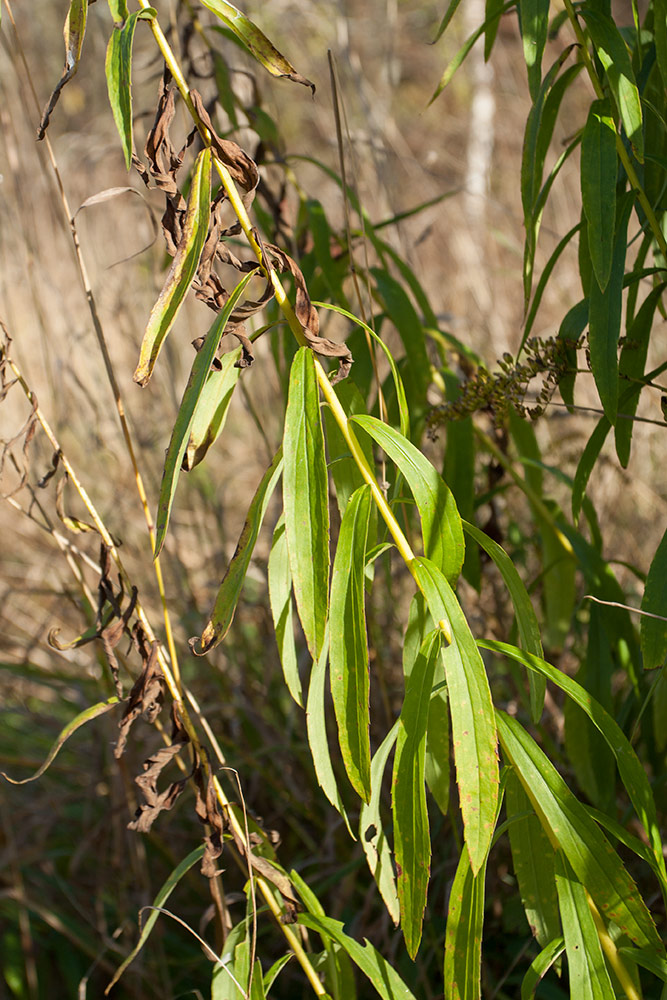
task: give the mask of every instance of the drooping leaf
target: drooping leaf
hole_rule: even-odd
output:
[[[667,618],[667,532],[666,530],[654,556],[647,577],[640,610]],[[663,665],[667,652],[667,621],[642,615],[640,629],[641,645],[644,668],[649,669]]]
[[[131,167],[133,147],[132,132],[132,107],[131,76],[133,43],[137,20],[142,19],[152,19],[158,15],[154,8],[149,8],[135,11],[128,15],[126,5],[122,3],[126,10],[117,20],[124,23],[115,24],[107,49],[105,67],[108,92],[114,120],[121,140],[127,171]]]
[[[354,415],[351,420],[366,431],[383,449],[392,460],[405,478],[414,496],[421,518],[424,549],[426,556],[434,562],[452,585],[457,581],[463,563],[464,549],[463,531],[459,514],[452,494],[436,470],[421,451],[395,430],[376,418],[368,415]]]
[[[210,216],[211,186],[211,150],[206,148],[200,152],[195,164],[183,227],[181,239],[161,292],[151,312],[142,342],[139,363],[133,377],[134,381],[143,386],[148,382],[161,348],[173,324],[195,276],[207,236]]]
[[[581,11],[591,36],[596,52],[604,68],[613,94],[617,104],[625,132],[639,161],[643,163],[643,145],[642,116],[640,98],[630,58],[626,44],[611,16],[586,6]]]
[[[599,938],[587,899],[585,885],[578,880],[562,851],[557,851],[555,865],[556,882],[568,965],[571,995],[584,1000],[615,1000],[615,994],[603,956]]]
[[[283,486],[286,535],[297,610],[312,657],[317,661],[322,647],[327,616],[329,569],[329,519],[327,474],[323,431],[321,421],[318,390],[312,353],[309,348],[303,347],[297,351],[292,364],[284,432],[285,472]]]
[[[268,577],[269,595],[274,625],[275,635],[284,676],[289,692],[298,705],[303,707],[302,692],[294,633],[293,613],[294,605],[292,590],[292,582],[285,531],[284,517],[282,514],[275,528],[268,564]]]
[[[619,858],[580,802],[574,796],[545,754],[515,719],[497,710],[496,715],[499,737],[504,755],[512,764],[552,844],[563,851],[578,878],[582,881],[598,908],[607,919],[612,919],[639,947],[649,947],[660,956],[664,956],[664,948],[648,910],[635,885]]]
[[[425,787],[425,759],[427,726],[436,662],[440,655],[441,633],[437,630],[429,635],[422,645],[411,672],[400,716],[393,775],[393,794],[394,846],[401,917],[401,924],[409,955],[414,959],[420,944],[430,870],[431,849]]]
[[[599,289],[604,292],[610,277],[614,244],[614,231],[617,173],[616,132],[609,101],[604,100],[592,102],[582,137],[581,160],[581,180],[582,202],[587,222],[587,234],[590,256]]]
[[[543,948],[561,933],[554,874],[553,853],[549,841],[537,817],[533,814],[516,819],[509,825],[509,837],[514,869],[525,914],[532,933]],[[513,771],[509,776],[506,787],[505,803],[508,820],[518,817],[527,810],[532,813],[529,800]]]
[[[43,775],[49,767],[65,743],[71,735],[88,722],[104,714],[120,702],[117,696],[113,696],[103,702],[98,703],[82,711],[63,728],[50,750],[44,762],[34,774],[27,778],[19,780],[12,778],[4,772],[0,772],[7,781],[15,785],[21,785],[34,781]]]
[[[521,1000],[533,1000],[537,988],[541,980],[562,954],[565,948],[563,937],[558,937],[545,946],[532,962],[522,981],[521,992]]]
[[[191,433],[214,358],[228,320],[252,275],[246,275],[236,287],[212,325],[200,350],[196,354],[172,432],[166,456],[158,503],[155,550],[155,556],[159,555],[165,539],[179,476]]]
[[[473,872],[477,872],[485,859],[493,834],[498,794],[498,768],[496,735],[491,697],[484,665],[467,622],[453,592],[439,569],[427,559],[416,559],[413,568],[414,574],[425,597],[431,615],[444,634],[451,632],[451,643],[444,654],[445,672],[449,697],[454,754],[465,837]]]
[[[104,991],[106,996],[127,968],[143,948],[159,916],[159,912],[183,876],[195,863],[201,859],[204,853],[204,845],[200,845],[177,865],[158,892],[144,924],[137,944],[115,973],[113,978]]]
[[[384,959],[368,940],[362,945],[345,933],[343,922],[309,913],[299,915],[298,923],[320,933],[325,933],[338,942],[349,956],[367,977],[379,996],[385,1000],[415,1000],[414,995],[403,981],[390,963]]]
[[[330,682],[343,761],[352,786],[365,802],[369,802],[371,791],[370,758],[370,717],[369,698],[370,694],[368,648],[366,629],[364,581],[368,532],[372,500],[370,487],[366,483],[352,494],[342,520],[333,568],[330,607]]]
[[[225,638],[232,624],[249,565],[257,539],[267,508],[280,477],[283,473],[283,462],[282,449],[279,449],[273,461],[265,473],[252,500],[236,549],[220,585],[213,610],[197,644],[191,643],[191,647],[196,655],[202,655],[210,650]]]
[[[182,463],[182,470],[189,471],[202,462],[209,450],[221,434],[224,428],[233,394],[242,370],[237,364],[242,354],[242,348],[240,347],[224,354],[220,360],[220,368],[212,368],[208,374],[194,413],[188,441]]]
[[[314,93],[315,85],[298,73],[292,65],[275,47],[257,26],[239,10],[226,0],[201,0],[201,2],[219,18],[247,48],[252,54],[273,76],[286,78],[309,87]]]
[[[398,719],[374,755],[371,765],[371,795],[368,803],[362,803],[359,822],[359,839],[364,851],[369,866],[386,907],[393,921],[397,925],[400,918],[399,901],[393,872],[391,854],[382,823],[381,805],[382,780],[389,755],[396,741],[398,730]]]
[[[541,657],[543,653],[539,624],[528,593],[511,559],[500,545],[475,526],[463,520],[464,531],[484,549],[494,562],[502,576],[511,598],[515,611],[521,646],[528,652]],[[541,680],[536,684],[530,682],[532,674],[529,672],[531,711],[534,722],[538,722],[542,712],[546,685],[546,681]]]
[[[328,643],[325,639],[319,660],[313,663],[308,693],[306,711],[307,736],[317,780],[326,797],[343,818],[350,834],[354,838],[347,815],[337,784],[331,760],[326,725],[325,700],[325,686],[328,657]]]

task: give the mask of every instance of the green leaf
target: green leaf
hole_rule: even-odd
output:
[[[159,555],[165,539],[181,467],[211,366],[228,320],[253,274],[243,277],[232,293],[211,327],[201,348],[196,354],[172,432],[166,456],[158,503],[155,550],[155,556]]]
[[[418,448],[391,427],[374,417],[366,415],[354,415],[350,420],[364,429],[380,446],[392,460],[405,478],[414,496],[421,518],[424,549],[426,556],[434,562],[452,585],[456,582],[460,573],[464,555],[464,542],[461,521],[452,493],[433,466]]]
[[[627,228],[634,195],[630,194],[617,204],[613,257],[609,280],[603,293],[596,281],[592,281],[589,292],[589,343],[591,368],[605,414],[611,424],[615,424],[617,415],[619,387],[618,370],[618,343],[621,329],[623,278],[627,245]]]
[[[520,0],[519,7],[520,25],[522,37],[524,57],[527,69],[530,94],[532,101],[536,100],[542,79],[541,70],[542,59],[547,38],[549,7],[549,0]]]
[[[485,889],[486,857],[477,874],[473,873],[467,848],[464,844],[458,863],[450,895],[445,940],[444,981],[445,1000],[481,1000],[481,955]]]
[[[588,481],[611,427],[611,425],[606,416],[600,418],[585,447],[576,469],[572,494],[572,510],[573,520],[576,526],[578,521]]]
[[[660,303],[666,286],[663,281],[649,293],[634,318],[628,330],[619,359],[619,375],[621,380],[640,381],[643,376],[655,311]],[[615,428],[615,441],[617,454],[621,464],[625,469],[629,461],[635,414],[639,399],[639,391],[624,404]]]
[[[587,222],[587,233],[590,256],[598,286],[603,293],[610,278],[614,245],[614,231],[617,173],[616,131],[609,100],[600,100],[592,103],[582,137],[581,162],[581,186],[583,207]]]
[[[639,947],[649,947],[658,955],[663,956],[664,948],[650,915],[633,881],[606,839],[580,802],[574,796],[547,757],[516,720],[497,710],[496,715],[499,736],[504,754],[513,766],[552,844],[562,849],[577,876],[582,882],[605,918],[613,920]]]
[[[576,877],[562,851],[557,851],[555,865],[556,883],[564,934],[565,948],[568,964],[571,995],[580,1000],[615,1000],[615,995],[603,956],[599,938],[588,902],[585,887]]]
[[[209,372],[197,404],[182,465],[183,471],[189,471],[202,462],[207,453],[224,429],[233,393],[241,373],[241,368],[237,364],[243,349],[239,347],[224,354],[220,360],[220,369],[212,368]]]
[[[427,726],[436,662],[440,655],[441,632],[437,630],[429,635],[422,645],[411,672],[400,716],[392,785],[392,802],[394,826],[394,846],[401,917],[401,924],[409,955],[414,960],[420,944],[429,877],[431,851],[425,787],[425,758]]]
[[[386,961],[366,938],[363,946],[343,932],[344,923],[327,917],[320,917],[310,914],[299,914],[298,923],[321,934],[327,934],[341,945],[344,950],[367,977],[379,996],[386,1000],[415,1000],[414,996],[390,963]]]
[[[433,619],[446,635],[451,631],[451,645],[445,649],[444,660],[450,707],[454,753],[465,836],[473,872],[477,872],[485,859],[493,834],[498,793],[498,770],[496,737],[491,696],[484,665],[467,622],[452,590],[437,566],[425,559],[414,559],[413,573],[424,595]]]
[[[666,530],[653,558],[648,574],[640,610],[656,615],[667,617],[667,532]],[[667,622],[644,615],[641,617],[640,632],[642,656],[645,670],[663,665],[667,652]]]
[[[391,919],[397,925],[400,918],[399,902],[392,865],[391,853],[382,824],[381,811],[381,798],[383,777],[389,755],[396,741],[398,730],[398,719],[374,755],[371,765],[371,795],[368,803],[362,803],[359,822],[359,839],[364,851],[369,866]]]
[[[447,815],[450,791],[450,750],[449,699],[445,681],[443,661],[441,657],[436,664],[434,679],[434,690],[429,704],[425,762],[425,781],[442,815]]]
[[[320,415],[319,396],[312,352],[303,346],[297,351],[292,364],[284,432],[285,471],[283,485],[286,535],[296,603],[303,630],[313,659],[317,661],[322,648],[326,623],[330,558],[329,541],[328,487],[324,440]]]
[[[500,22],[499,15],[502,11],[502,0],[485,0],[485,22],[488,26],[485,32],[484,45],[484,59],[487,63],[491,55],[497,34]]]
[[[614,755],[622,781],[650,842],[660,869],[665,872],[662,844],[653,793],[644,768],[627,738],[612,716],[576,681],[541,658],[504,643],[480,640],[479,645],[512,658],[522,663],[531,670],[539,671],[544,677],[562,689],[569,698],[586,714],[605,740]],[[667,886],[667,873],[663,879]]]
[[[126,0],[108,0],[108,4],[112,19],[115,23],[124,22],[129,15],[129,12]]]
[[[274,625],[274,629],[284,676],[289,692],[296,703],[303,708],[303,699],[294,634],[292,581],[285,533],[284,516],[282,514],[275,528],[268,564],[268,577],[269,595]]]
[[[350,834],[354,838],[347,815],[337,784],[331,760],[326,727],[325,698],[325,685],[328,656],[328,644],[325,640],[319,660],[313,663],[308,693],[306,712],[307,736],[317,780],[326,797],[343,818]]]
[[[500,545],[475,526],[463,520],[464,531],[478,543],[489,555],[499,570],[510,595],[515,611],[521,646],[528,652],[542,658],[543,652],[539,624],[528,593],[511,559]],[[541,717],[547,681],[541,679],[537,684],[530,683],[533,673],[529,673],[532,722],[537,723]]]
[[[604,68],[621,117],[624,129],[638,160],[643,163],[643,147],[642,116],[640,98],[628,50],[621,34],[610,16],[585,6],[581,10],[598,56]]]
[[[364,485],[353,493],[343,516],[333,568],[330,607],[331,636],[330,643],[330,682],[343,761],[350,781],[356,792],[365,802],[369,801],[371,792],[370,751],[369,667],[364,598],[364,578],[368,532],[372,501],[370,486]]]
[[[162,289],[151,312],[142,342],[139,363],[133,377],[134,381],[143,386],[148,382],[162,346],[173,324],[195,276],[207,236],[210,216],[211,186],[211,150],[207,148],[200,152],[194,168],[180,242]]]
[[[646,969],[664,981],[667,982],[667,960],[658,958],[655,955],[652,951],[644,949],[639,949],[623,946],[618,949],[619,955],[623,958],[628,958],[636,964]]]
[[[475,44],[479,37],[490,29],[494,29],[499,21],[502,14],[509,10],[516,5],[516,0],[507,0],[500,8],[494,8],[492,15],[486,19],[482,25],[472,33],[447,66],[428,104],[429,107],[446,87]]]
[[[521,1000],[532,1000],[538,985],[543,977],[562,954],[565,948],[563,937],[558,937],[545,946],[532,962],[522,981],[521,994]]]
[[[433,45],[438,41],[448,26],[457,10],[461,0],[449,0],[447,9],[440,23],[433,41]]]
[[[329,407],[325,406],[323,411],[330,470],[336,492],[337,505],[342,518],[350,497],[365,481],[350,451],[349,445]],[[335,385],[334,390],[347,416],[356,413],[365,413],[366,409],[363,398],[355,383],[349,378]],[[374,467],[373,443],[364,432],[360,432],[356,437],[370,468]]]
[[[104,714],[120,702],[117,696],[113,696],[106,700],[89,707],[81,712],[63,728],[50,750],[44,762],[32,776],[19,780],[12,778],[4,772],[0,772],[7,781],[15,785],[22,785],[34,781],[43,775],[55,758],[64,744],[72,734],[88,722]]]
[[[272,76],[285,78],[309,87],[315,92],[314,84],[298,73],[292,65],[275,47],[259,28],[239,10],[226,0],[200,0],[203,4],[216,15],[247,48]]]
[[[663,87],[667,87],[667,5],[666,0],[654,0],[653,17],[654,15],[654,34],[656,54],[660,75],[662,79]]]
[[[235,552],[228,566],[218,592],[213,610],[199,640],[198,648],[191,642],[192,648],[196,655],[203,655],[225,638],[232,624],[251,558],[266,511],[278,481],[283,473],[283,462],[282,449],[279,449],[271,464],[265,473],[252,500]]]
[[[577,354],[574,344],[578,342],[588,324],[588,299],[582,299],[566,313],[559,328],[558,336],[561,340],[573,342],[573,346],[568,347],[566,354],[568,365],[570,369],[561,379],[559,383],[559,389],[562,399],[568,406],[570,413],[575,412],[572,408],[574,403],[574,389],[577,372]],[[580,235],[580,241],[585,237],[583,231]]]
[[[159,908],[163,908],[165,903],[178,883],[186,872],[199,860],[203,857],[204,845],[200,845],[179,863],[169,876],[157,894],[144,924],[137,944],[115,973],[112,980],[105,989],[106,996],[144,946],[159,916]]]
[[[154,8],[148,8],[128,14],[126,3],[114,4],[120,16],[113,19],[121,23],[115,24],[107,49],[105,67],[108,92],[113,115],[121,141],[127,170],[131,168],[133,147],[132,130],[132,105],[131,82],[132,51],[137,19],[153,19],[158,15]]]
[[[544,946],[561,932],[554,876],[553,853],[548,838],[535,814],[515,819],[509,826],[509,837],[514,869],[523,906],[530,929],[540,945]],[[516,775],[513,771],[508,778],[505,795],[505,804],[508,821],[531,809],[530,803]]]

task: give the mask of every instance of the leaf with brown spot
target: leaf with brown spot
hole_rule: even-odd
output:
[[[65,47],[65,64],[61,78],[51,95],[42,115],[37,132],[37,140],[43,140],[49,124],[50,117],[59,99],[62,90],[77,72],[82,50],[86,27],[88,6],[88,0],[71,0],[63,32]]]
[[[205,148],[198,156],[195,167],[180,241],[171,267],[159,296],[152,310],[142,343],[139,363],[133,377],[139,385],[144,386],[149,380],[160,350],[172,326],[195,276],[208,231],[211,191],[211,151]]]

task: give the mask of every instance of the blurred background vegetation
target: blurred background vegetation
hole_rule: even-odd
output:
[[[263,166],[258,211],[279,210],[280,240],[303,262],[313,252],[306,199],[321,202],[332,232],[343,233],[341,187],[325,172],[340,170],[326,51],[334,53],[349,136],[346,165],[365,211],[389,245],[419,279],[439,322],[490,366],[507,351],[516,352],[522,334],[522,212],[518,180],[525,120],[530,106],[516,17],[502,19],[499,40],[487,65],[477,48],[436,103],[426,106],[445,65],[481,17],[471,1],[437,45],[430,45],[443,12],[441,4],[411,0],[249,0],[243,9],[317,87],[316,93],[271,79],[214,26],[214,18],[200,4],[162,0],[159,13],[190,78],[208,101],[226,78],[234,96],[217,107],[220,130],[236,138]],[[255,362],[233,398],[226,432],[205,462],[182,480],[163,562],[182,666],[240,782],[249,808],[280,840],[280,861],[300,872],[321,898],[329,915],[347,921],[355,936],[367,935],[421,997],[438,996],[447,892],[458,856],[456,823],[434,815],[434,860],[424,943],[415,966],[405,958],[399,935],[378,902],[360,845],[351,843],[339,816],[324,803],[313,773],[303,717],[285,690],[265,590],[270,531],[261,534],[235,623],[226,642],[202,662],[187,657],[187,639],[200,631],[259,479],[282,437],[282,362],[273,353],[287,332],[258,340]],[[125,828],[137,805],[133,777],[156,739],[146,724],[119,763],[112,758],[118,718],[110,713],[78,731],[38,783],[0,790],[0,991],[17,998],[98,996],[136,939],[137,915],[199,838],[184,801],[143,838]],[[151,619],[161,618],[145,527],[45,148],[34,140],[37,120],[18,43],[4,11],[0,33],[0,315],[13,339],[13,354],[117,541]],[[130,382],[145,322],[163,279],[166,260],[157,230],[162,198],[126,173],[106,94],[103,60],[111,27],[107,5],[93,4],[79,73],[64,91],[49,131],[76,223],[153,504],[158,492],[164,452],[193,356],[189,342],[208,328],[211,315],[202,303],[189,299],[147,392]],[[65,642],[84,630],[79,594],[62,550],[71,552],[95,585],[96,539],[68,534],[54,512],[54,484],[36,485],[51,464],[51,448],[39,433],[28,449],[28,482],[0,505],[0,691],[0,768],[18,779],[37,769],[66,721],[113,690],[103,655],[91,646],[59,653],[47,641],[53,627]],[[641,581],[627,564],[645,573],[667,517],[661,428],[639,423],[628,470],[602,456],[590,488],[607,550],[630,600],[641,596]],[[123,997],[208,995],[211,968],[193,938],[165,918],[112,995]],[[499,860],[490,879],[484,975],[487,997],[513,996],[533,946],[507,861]],[[410,590],[396,567],[369,613],[378,718],[390,719],[403,683],[401,648]],[[65,2],[16,3],[17,30],[41,106],[60,76]],[[502,490],[486,503],[494,470],[482,461],[477,472],[478,524],[493,522],[525,577],[539,591],[539,571],[526,502]],[[556,399],[536,428],[543,462],[571,476],[598,413],[565,410]],[[577,154],[564,166],[544,216],[536,273],[580,215]],[[161,67],[150,33],[138,25],[133,80],[137,151],[152,120]],[[533,333],[552,337],[566,311],[581,297],[575,244],[569,245],[548,287]],[[506,640],[512,613],[497,578],[487,573],[479,593],[464,585],[462,603],[478,633]],[[0,408],[4,493],[11,494],[22,478],[22,430],[31,410],[18,391],[10,392]],[[203,881],[193,868],[168,904],[203,935],[212,916]],[[554,151],[583,125],[591,97],[583,82],[568,95],[556,127]],[[227,860],[225,898],[235,923],[245,914],[244,876]],[[275,997],[305,997],[309,989],[290,964],[273,987]],[[514,679],[497,666],[492,680],[497,704],[515,701]],[[562,670],[576,662],[574,633],[552,652]],[[597,406],[589,375],[576,386],[580,407]],[[267,934],[260,942],[263,963],[279,956],[281,943]],[[563,711],[553,699],[547,704],[554,733],[563,730]],[[661,419],[656,395],[640,403],[639,415]],[[85,206],[98,193],[129,184],[135,190]],[[443,467],[443,440],[424,445],[437,466]],[[568,490],[554,478],[550,496],[565,505]],[[183,30],[194,7],[202,34]],[[73,490],[64,501],[82,518]],[[188,123],[177,116],[175,131],[184,137]],[[388,326],[382,330],[392,347],[398,340]],[[331,319],[332,336],[346,331]]]

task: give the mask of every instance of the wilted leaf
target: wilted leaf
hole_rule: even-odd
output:
[[[42,115],[37,132],[37,140],[43,140],[49,124],[50,117],[58,101],[63,88],[77,72],[81,55],[86,29],[88,6],[88,0],[71,0],[63,31],[65,47],[65,64],[61,78],[51,95]]]

